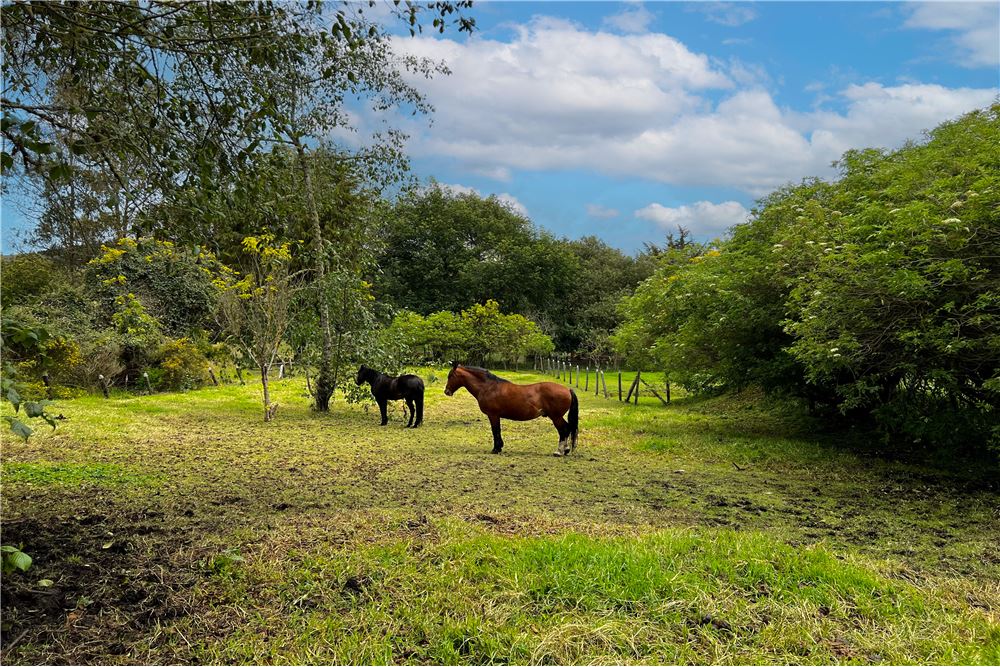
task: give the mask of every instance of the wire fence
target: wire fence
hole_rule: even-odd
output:
[[[554,359],[545,359],[541,371],[577,390],[603,398],[638,405],[641,397],[644,403],[658,403],[665,406],[671,404],[672,394],[670,383],[665,380],[662,373],[645,373],[638,371],[608,370]]]

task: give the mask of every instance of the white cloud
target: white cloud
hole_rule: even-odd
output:
[[[708,21],[720,24],[729,27],[738,27],[757,18],[756,10],[752,7],[745,3],[723,2],[699,2],[689,5],[689,10],[703,13]]]
[[[810,144],[818,159],[823,156],[833,159],[849,148],[872,146],[891,148],[900,145],[908,139],[917,139],[920,131],[931,129],[942,122],[959,116],[973,109],[989,105],[997,95],[997,90],[964,88],[950,89],[939,85],[910,84],[888,87],[873,82],[862,85],[851,85],[839,94],[850,103],[845,114],[818,111],[797,119],[790,115],[790,124],[810,133]]]
[[[446,191],[456,195],[474,195],[480,197],[488,197],[492,196],[516,213],[524,217],[529,217],[527,208],[512,194],[505,192],[497,194],[483,195],[481,191],[473,187],[460,184],[437,183],[437,186]]]
[[[529,216],[527,208],[512,194],[504,192],[497,195],[496,196],[499,201],[507,205],[512,210],[527,219]]]
[[[956,50],[953,55],[958,62],[967,67],[996,67],[1000,60],[1000,6],[995,2],[928,2],[911,4],[909,15],[904,23],[905,28],[953,32],[951,40]]]
[[[640,3],[636,3],[628,6],[617,14],[606,17],[603,21],[603,25],[628,33],[643,33],[647,31],[649,26],[655,18],[655,15],[647,9]]]
[[[844,111],[795,111],[779,107],[761,84],[767,82],[766,70],[734,59],[725,74],[716,62],[664,34],[624,35],[589,31],[564,21],[540,18],[517,28],[513,42],[473,39],[463,43],[430,37],[400,40],[398,50],[446,60],[454,75],[418,82],[437,110],[431,130],[416,128],[409,149],[412,154],[451,157],[473,172],[509,178],[511,170],[591,169],[602,173],[679,185],[733,187],[755,196],[802,177],[833,175],[830,164],[847,149],[874,146],[893,148],[948,119],[991,103],[998,91],[913,83],[891,86],[869,83],[824,91],[824,99],[837,101]],[[705,94],[713,89],[725,95],[714,103]]]
[[[750,212],[739,203],[731,200],[717,204],[707,201],[700,201],[693,204],[676,207],[667,207],[655,202],[634,212],[636,217],[650,221],[667,230],[675,230],[679,226],[686,227],[696,238],[702,238],[720,235],[732,226],[745,222]]]
[[[509,168],[501,166],[494,166],[492,167],[473,167],[472,171],[477,174],[491,179],[503,182],[509,182],[512,178],[512,174]]]
[[[586,212],[588,216],[600,219],[611,219],[619,216],[619,211],[599,204],[590,203],[586,205]]]

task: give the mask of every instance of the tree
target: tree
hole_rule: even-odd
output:
[[[589,236],[578,240],[563,242],[576,260],[572,276],[561,298],[552,303],[545,311],[545,319],[559,349],[582,353],[595,362],[609,360],[608,334],[621,322],[617,307],[622,298],[632,293],[652,272],[653,263],[648,256],[631,257],[593,236]]]
[[[407,310],[397,314],[387,331],[387,335],[400,341],[411,350],[411,358],[417,361],[431,360],[439,363],[470,359],[484,364],[491,360],[515,363],[527,355],[547,355],[554,349],[553,341],[542,332],[536,323],[519,314],[503,314],[496,301],[489,300],[484,304],[475,304],[458,314],[440,310],[425,317]]]
[[[348,97],[367,98],[378,111],[401,105],[423,112],[429,110],[416,89],[405,81],[401,69],[427,74],[444,69],[430,61],[392,56],[389,31],[370,19],[363,8],[344,1],[333,12],[318,3],[168,3],[155,0],[140,4],[94,3],[72,8],[63,5],[16,2],[5,9],[5,81],[2,170],[15,168],[47,183],[53,220],[76,221],[79,204],[72,187],[68,202],[51,183],[72,179],[75,173],[99,171],[114,178],[106,201],[89,204],[88,209],[106,210],[141,197],[165,210],[178,206],[200,208],[199,192],[208,199],[265,144],[292,146],[302,178],[300,191],[309,223],[313,281],[322,285],[329,269],[330,241],[324,236],[310,147],[349,122],[343,101]],[[431,14],[433,27],[443,32],[448,24],[470,32],[475,22],[461,14],[472,2],[407,3],[395,13],[409,23],[411,32],[422,30],[421,15]],[[333,340],[329,303],[321,299],[317,304],[322,343],[316,407],[326,411],[333,388]],[[403,168],[400,133],[389,131],[364,155],[370,172],[397,173]],[[61,241],[72,243],[77,231],[72,225]]]
[[[573,260],[563,244],[533,226],[530,221],[494,197],[484,198],[474,194],[455,194],[433,183],[428,189],[410,191],[398,200],[390,213],[381,263],[384,273],[377,286],[380,295],[398,307],[425,314],[445,310],[455,312],[492,298],[508,310],[529,313],[542,313],[563,294],[570,280]]]
[[[784,326],[795,339],[788,350],[806,368],[810,382],[831,388],[842,410],[870,412],[884,429],[920,440],[967,443],[987,438],[1000,447],[997,407],[1000,403],[1000,231],[995,214],[1000,206],[1000,104],[935,128],[926,142],[893,152],[851,151],[841,161],[842,178],[819,214],[823,222],[808,241],[797,227],[789,231],[777,255],[796,253],[811,256],[811,267],[793,287],[789,300],[791,314]]]
[[[932,443],[972,444],[998,443],[997,410],[1000,382],[1000,282],[1000,230],[995,222],[1000,190],[1000,104],[937,127],[923,143],[914,143],[892,152],[871,149],[846,153],[840,163],[842,177],[832,184],[814,180],[780,189],[759,202],[749,223],[734,227],[731,237],[714,249],[690,256],[687,248],[661,253],[659,269],[622,305],[625,322],[614,335],[620,350],[665,367],[673,379],[695,390],[738,388],[750,384],[807,399],[817,412],[837,412],[875,425],[888,436]]]
[[[270,401],[269,374],[284,338],[290,319],[289,308],[295,293],[294,275],[289,272],[292,257],[290,244],[285,243],[275,244],[272,236],[244,238],[244,273],[242,277],[230,270],[215,282],[222,295],[219,314],[233,341],[256,366],[260,374],[264,411],[264,422],[271,421],[278,407]]]

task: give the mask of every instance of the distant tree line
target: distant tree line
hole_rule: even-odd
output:
[[[454,193],[434,183],[428,188],[414,189],[396,201],[387,213],[382,253],[378,261],[380,273],[374,280],[377,297],[397,308],[423,315],[446,311],[457,314],[469,306],[495,300],[505,312],[519,313],[537,323],[559,350],[602,359],[614,354],[607,337],[620,321],[616,305],[653,271],[658,247],[652,244],[636,256],[629,255],[592,236],[576,240],[557,239],[496,198]]]

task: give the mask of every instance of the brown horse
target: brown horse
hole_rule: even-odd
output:
[[[500,423],[501,418],[522,421],[532,420],[539,417],[550,417],[559,434],[559,443],[556,455],[567,455],[575,449],[578,432],[578,400],[575,392],[557,383],[545,382],[527,385],[517,385],[496,376],[487,370],[480,368],[463,366],[455,362],[449,372],[445,394],[449,396],[464,386],[477,400],[481,411],[488,416],[492,429],[494,445],[492,454],[500,454],[503,446]],[[568,410],[567,419],[562,419]]]

